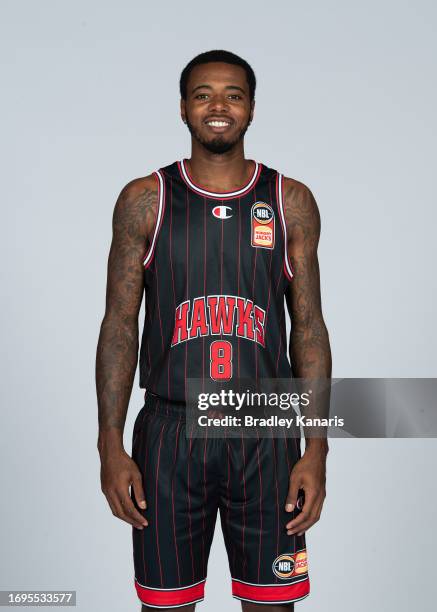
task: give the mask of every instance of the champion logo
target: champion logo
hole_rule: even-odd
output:
[[[212,210],[213,215],[217,218],[220,219],[228,219],[232,217],[232,214],[228,214],[227,210],[228,211],[232,211],[232,208],[228,206],[220,205],[219,206],[215,206]]]

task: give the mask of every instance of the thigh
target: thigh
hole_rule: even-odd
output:
[[[285,502],[288,490],[290,473],[293,466],[300,457],[300,441],[295,438],[250,438],[231,438],[227,440],[227,458],[221,482],[220,514],[231,574],[233,596],[244,601],[263,604],[285,604],[300,600],[309,595],[309,584],[305,536],[287,535],[285,524],[301,511],[302,499],[293,513],[285,513]]]
[[[136,590],[143,604],[161,607],[191,604],[203,599],[208,557],[213,536],[218,504],[216,483],[209,473],[208,450],[203,439],[187,440],[185,418],[180,414],[165,411],[163,407],[152,406],[139,415],[134,427],[132,456],[141,471],[147,507],[145,511],[141,510],[150,524],[142,530],[133,529],[133,549]]]

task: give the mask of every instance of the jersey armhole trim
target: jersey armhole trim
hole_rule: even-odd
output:
[[[281,225],[283,231],[284,247],[284,272],[287,278],[291,281],[294,275],[294,273],[288,253],[287,244],[287,237],[285,217],[283,201],[283,175],[277,172],[276,183],[277,199]]]
[[[161,227],[164,214],[165,202],[165,183],[160,171],[153,172],[157,180],[158,192],[158,208],[157,217],[154,228],[151,241],[150,246],[143,260],[143,265],[146,270],[152,262],[155,250],[157,238]]]

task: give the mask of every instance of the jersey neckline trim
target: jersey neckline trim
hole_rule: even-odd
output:
[[[240,197],[253,188],[256,184],[261,173],[262,165],[254,160],[249,160],[255,164],[253,173],[248,183],[239,189],[231,192],[214,192],[207,190],[194,182],[186,167],[186,160],[184,159],[177,162],[178,168],[181,176],[184,181],[191,189],[200,194],[213,199],[224,199]]]

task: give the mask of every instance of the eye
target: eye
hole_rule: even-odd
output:
[[[194,97],[197,99],[205,99],[209,96],[207,94],[203,93],[204,94],[199,94]]]
[[[237,100],[241,100],[243,98],[240,95],[236,94],[231,94],[229,97],[229,98]]]

